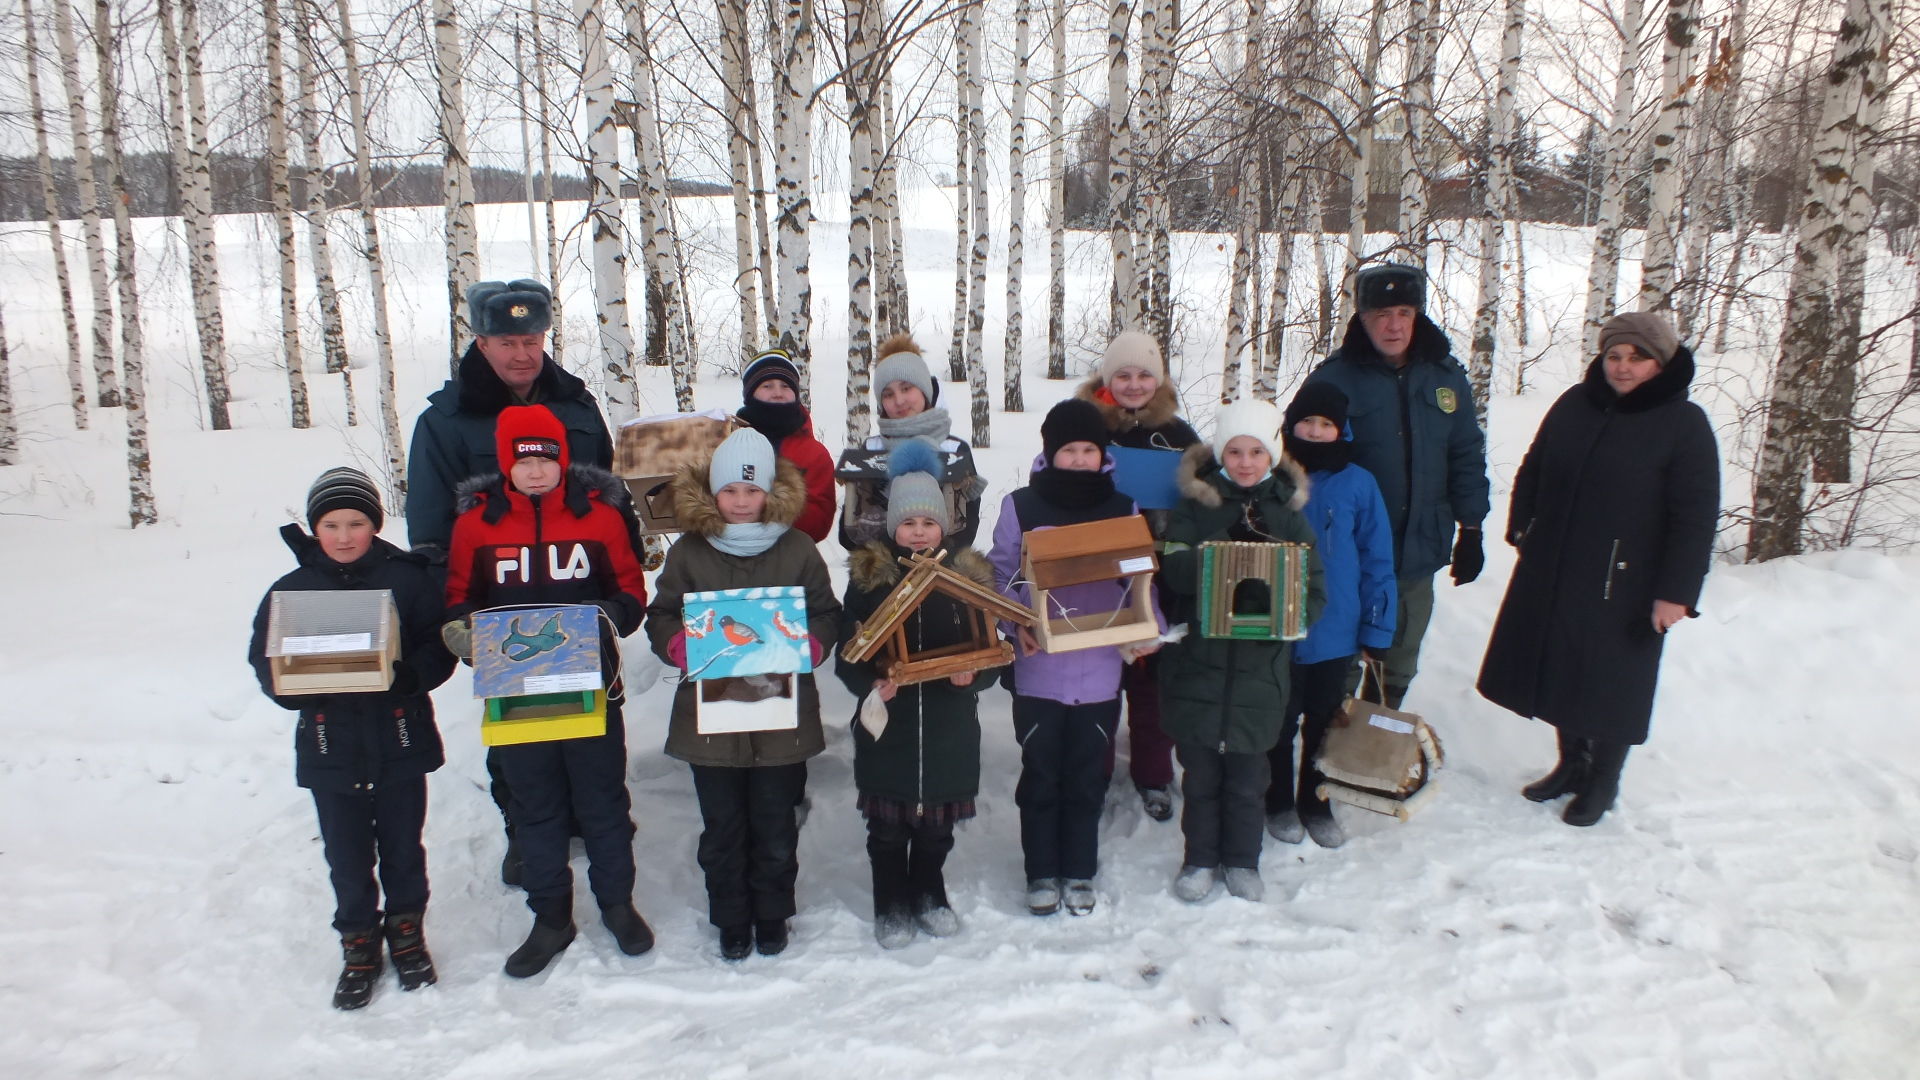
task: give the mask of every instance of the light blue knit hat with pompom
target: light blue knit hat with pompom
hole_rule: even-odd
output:
[[[890,537],[907,518],[925,516],[938,523],[943,534],[951,530],[951,512],[939,479],[945,472],[939,452],[922,440],[908,440],[895,448],[888,457],[889,488],[886,527]]]

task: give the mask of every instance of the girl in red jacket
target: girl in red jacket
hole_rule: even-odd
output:
[[[814,437],[808,412],[799,401],[799,371],[787,351],[772,348],[755,356],[742,373],[744,402],[736,414],[773,444],[778,458],[792,462],[804,476],[807,504],[792,527],[817,543],[827,538],[836,514],[834,463],[826,447]]]

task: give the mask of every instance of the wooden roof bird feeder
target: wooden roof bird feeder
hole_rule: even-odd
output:
[[[274,591],[270,600],[266,648],[276,694],[379,692],[389,689],[393,664],[399,654],[399,622],[391,591],[385,590]]]
[[[711,456],[720,443],[745,423],[724,410],[716,409],[704,412],[668,414],[632,419],[618,428],[614,464],[616,474],[626,482],[632,494],[635,512],[643,535],[655,535],[683,532],[685,526],[677,520],[671,492],[671,481],[681,467]]]
[[[1307,637],[1306,598],[1309,545],[1298,543],[1266,543],[1211,540],[1200,545],[1199,625],[1204,637],[1261,641],[1295,641]],[[1245,597],[1239,586],[1249,581],[1264,584],[1265,610],[1241,612],[1235,608],[1236,597]]]
[[[1012,646],[998,638],[995,623],[1003,620],[1030,627],[1037,621],[1032,612],[941,562],[944,551],[931,556],[916,552],[899,560],[908,569],[872,616],[861,624],[841,652],[848,662],[865,662],[876,658],[882,676],[898,685],[910,685],[1006,665],[1014,659]],[[936,592],[958,602],[967,613],[970,636],[966,642],[918,652],[910,648],[905,627],[906,619]]]
[[[1142,642],[1157,639],[1160,633],[1152,602],[1152,576],[1158,568],[1154,542],[1144,515],[1135,515],[1028,532],[1023,535],[1022,573],[1030,588],[1035,636],[1044,652],[1053,653]],[[1124,605],[1112,611],[1068,611],[1050,599],[1051,590],[1100,581],[1119,581],[1125,585]]]

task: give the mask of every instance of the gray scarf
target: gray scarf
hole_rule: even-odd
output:
[[[895,419],[882,417],[877,420],[878,431],[889,450],[902,443],[916,438],[924,441],[939,449],[941,442],[951,434],[952,420],[945,407],[934,407],[910,417]]]
[[[709,543],[716,549],[727,554],[744,557],[757,556],[769,549],[791,526],[762,521],[756,522],[726,524],[720,533],[708,537]]]

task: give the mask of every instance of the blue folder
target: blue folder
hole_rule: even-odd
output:
[[[1174,508],[1180,498],[1177,483],[1177,469],[1183,453],[1176,451],[1113,446],[1108,449],[1114,461],[1114,479],[1117,490],[1131,497],[1142,510],[1162,510]]]

